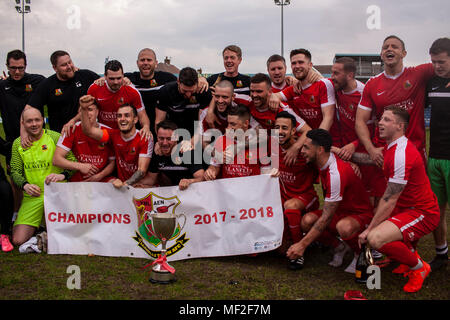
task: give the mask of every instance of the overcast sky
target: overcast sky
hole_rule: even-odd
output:
[[[240,67],[242,73],[266,72],[265,63],[269,55],[281,52],[281,9],[271,0],[62,0],[31,0],[32,12],[25,15],[25,49],[28,59],[28,72],[49,75],[53,73],[49,60],[50,53],[59,49],[68,51],[77,66],[102,73],[106,56],[122,61],[125,71],[135,71],[137,54],[142,47],[154,48],[161,63],[166,55],[172,58],[172,64],[180,68],[190,66],[208,73],[223,72],[221,53],[225,45],[236,44],[243,49],[243,61]],[[405,60],[405,65],[414,65],[429,61],[428,49],[435,38],[450,36],[450,0],[409,1],[375,0],[368,1],[342,0],[291,0],[291,4],[284,7],[284,53],[287,58],[291,49],[304,47],[311,51],[314,64],[331,64],[335,53],[379,53],[383,38],[394,33],[405,41],[408,54]],[[22,47],[22,16],[15,11],[15,0],[0,0],[0,54],[3,66],[7,52]]]

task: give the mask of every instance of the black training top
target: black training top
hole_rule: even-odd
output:
[[[195,94],[189,99],[185,99],[183,95],[178,90],[178,82],[171,82],[162,87],[159,92],[159,98],[157,108],[168,113],[165,117],[175,122],[179,128],[183,128],[188,130],[191,136],[193,136],[194,130],[194,121],[198,121],[199,114],[199,110],[209,106],[212,96],[209,90],[203,93]]]
[[[433,158],[450,160],[450,87],[446,88],[446,84],[450,83],[450,78],[442,78],[435,75],[427,84],[427,105],[431,105],[430,134],[430,141],[429,156]]]
[[[209,86],[213,86],[223,80],[227,80],[231,82],[233,85],[235,94],[236,93],[250,95],[250,77],[246,75],[238,73],[239,74],[235,77],[228,77],[223,74],[225,73],[221,73],[217,74],[214,74],[207,78],[207,79]]]
[[[31,74],[25,73],[23,78],[17,81],[12,79],[9,77],[5,80],[0,80],[0,110],[5,132],[6,140],[12,143],[16,138],[20,136],[20,121],[21,115],[26,104],[29,102],[30,98],[39,85],[45,78],[44,76],[37,74]]]
[[[160,156],[153,153],[149,168],[149,171],[153,173],[160,173],[164,174],[171,181],[171,185],[178,185],[181,179],[191,179],[196,172],[203,169],[202,163],[198,164],[195,164],[193,152],[191,151],[180,155],[183,157],[175,157],[176,163],[173,162],[171,156]],[[185,162],[183,162],[183,159],[189,159]],[[201,162],[201,156],[199,161]]]
[[[44,105],[47,105],[48,111],[48,116],[50,128],[54,131],[60,132],[63,126],[78,113],[79,99],[81,96],[86,95],[89,87],[95,80],[99,78],[99,75],[89,70],[78,70],[72,79],[64,81],[59,80],[55,74],[46,79],[39,85],[28,104],[43,111]]]
[[[155,123],[155,110],[157,103],[159,92],[163,85],[170,82],[176,81],[178,78],[171,73],[162,71],[155,71],[154,76],[151,80],[145,80],[140,77],[140,72],[126,73],[123,76],[128,77],[135,87],[140,92],[145,106],[146,112],[150,120],[150,128],[155,137],[156,136],[154,131]]]

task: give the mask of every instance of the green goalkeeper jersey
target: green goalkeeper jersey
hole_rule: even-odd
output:
[[[21,188],[27,183],[36,185],[40,187],[43,192],[44,188],[44,181],[47,176],[52,173],[60,173],[64,170],[52,164],[53,157],[60,134],[54,131],[44,129],[42,136],[39,140],[33,142],[32,146],[25,149],[21,146],[20,137],[15,140],[12,147],[11,170],[11,177],[16,185]]]

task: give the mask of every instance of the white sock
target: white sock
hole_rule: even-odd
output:
[[[418,264],[415,266],[409,269],[413,270],[417,270],[423,267],[423,264],[421,260],[419,258],[418,260]]]

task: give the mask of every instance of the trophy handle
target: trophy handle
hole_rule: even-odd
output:
[[[147,218],[152,222],[152,226],[153,226],[153,221],[152,221],[151,216],[151,213],[149,211],[145,211],[144,216],[144,218]],[[156,236],[155,234],[148,226],[145,222],[146,219],[144,219],[144,222],[143,223],[145,227],[151,235]]]
[[[186,219],[187,220],[185,215],[183,214],[180,214],[176,215],[176,216],[178,220],[181,215],[184,219],[182,226],[180,228],[180,233],[181,231],[184,227],[186,223]]]

